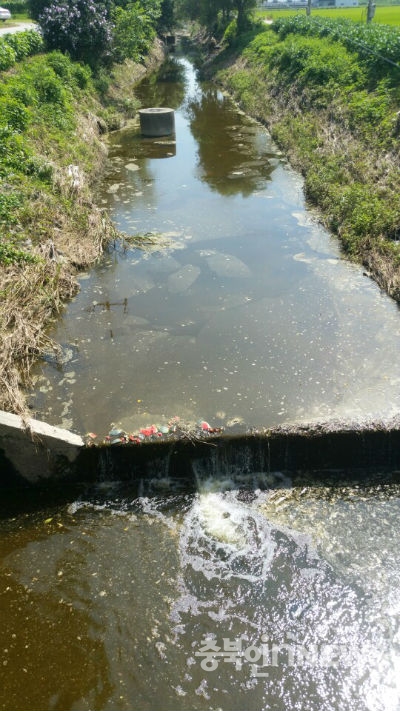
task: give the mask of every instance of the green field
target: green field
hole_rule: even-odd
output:
[[[330,8],[312,9],[311,16],[320,16],[328,18],[343,18],[350,19],[356,22],[366,22],[366,4],[358,7],[344,8]],[[400,26],[400,5],[377,5],[373,23],[377,23],[389,25]],[[301,14],[305,14],[305,8],[300,8],[296,9],[284,9],[280,10],[268,9],[258,10],[257,15],[266,19],[276,19],[279,17],[287,17],[291,15]]]

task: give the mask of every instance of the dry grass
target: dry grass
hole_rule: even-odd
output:
[[[53,317],[59,313],[64,303],[78,292],[76,275],[79,270],[92,264],[102,253],[105,244],[114,238],[114,228],[106,216],[93,206],[87,213],[87,229],[80,235],[69,229],[59,229],[58,240],[49,239],[40,243],[33,253],[39,258],[37,263],[3,268],[0,273],[0,332],[1,336],[0,349],[0,408],[23,415],[27,414],[24,391],[31,385],[30,373],[32,365],[37,358],[50,350],[59,350],[46,333],[46,329]]]
[[[45,332],[45,327],[51,316],[59,311],[64,300],[71,297],[77,290],[77,285],[69,270],[54,259],[43,258],[39,263],[20,267],[10,267],[2,272],[0,282],[2,299],[0,305],[0,331],[2,335],[0,350],[0,408],[25,415],[26,411],[25,399],[21,387],[29,385],[31,366],[38,355],[53,346]]]

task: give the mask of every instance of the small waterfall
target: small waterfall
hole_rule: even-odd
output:
[[[397,480],[400,467],[400,426],[397,420],[386,423],[372,423],[363,427],[350,423],[296,425],[269,430],[263,433],[213,436],[206,439],[169,439],[141,444],[84,448],[76,462],[75,478],[80,481],[115,481],[128,482],[146,495],[181,491],[192,492],[197,490],[204,479],[220,480],[221,475],[235,479],[236,487],[252,489],[277,486],[282,478],[289,477],[294,485],[305,481],[317,483],[329,480],[333,486],[346,482],[379,480],[389,482]]]

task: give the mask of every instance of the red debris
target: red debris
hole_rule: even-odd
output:
[[[140,433],[144,435],[145,436],[151,436],[157,433],[158,432],[158,428],[154,425],[150,425],[152,426],[146,428],[140,429]]]
[[[205,421],[202,421],[201,423],[201,427],[203,431],[207,431],[210,432],[212,429],[210,425]]]

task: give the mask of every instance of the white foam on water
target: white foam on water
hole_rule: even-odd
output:
[[[213,578],[224,579],[236,578],[255,583],[265,581],[266,573],[275,551],[275,544],[270,534],[270,527],[267,521],[249,506],[237,500],[237,491],[228,491],[223,493],[210,492],[200,493],[196,498],[191,509],[186,515],[180,541],[180,552],[183,564],[199,571],[209,580]]]

